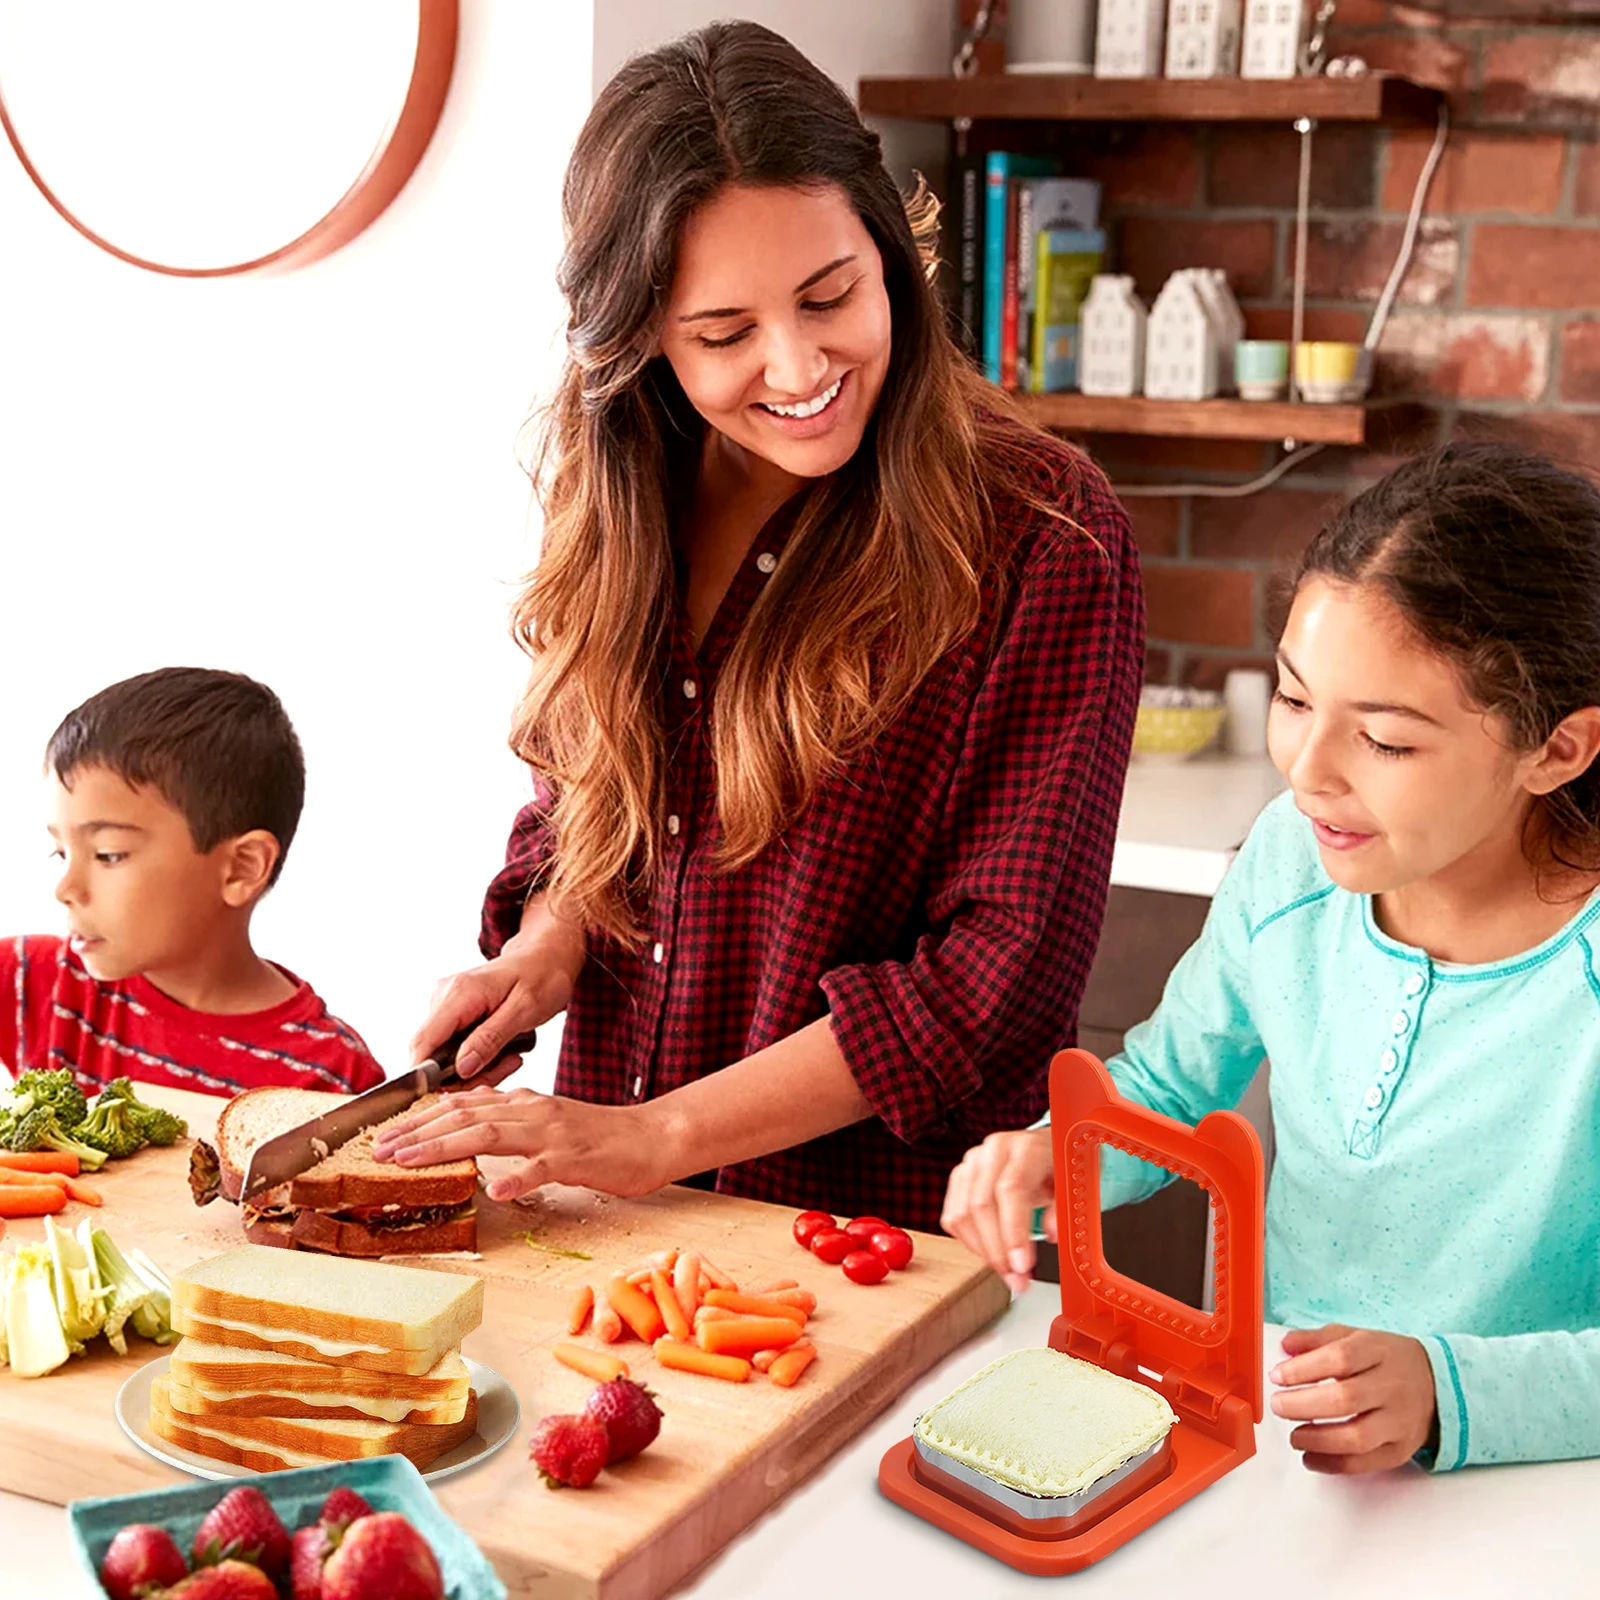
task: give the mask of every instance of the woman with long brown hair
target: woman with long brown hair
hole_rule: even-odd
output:
[[[416,1041],[418,1056],[482,1018],[460,1054],[464,1074],[492,1065],[511,1038],[567,1011],[555,1096],[476,1089],[414,1119],[379,1151],[407,1164],[489,1151],[523,1158],[489,1193],[503,1199],[555,1180],[631,1195],[682,1179],[757,1198],[934,1227],[950,1170],[973,1140],[1038,1116],[1051,1053],[1074,1037],[1079,994],[1097,940],[1144,649],[1138,570],[1125,515],[1092,465],[1016,417],[952,344],[932,282],[934,207],[901,197],[848,97],[783,39],[753,23],[716,24],[627,63],[601,94],[575,147],[563,196],[569,358],[542,437],[543,552],[515,610],[515,631],[532,664],[512,736],[536,783],[484,908],[484,965],[448,981]]]

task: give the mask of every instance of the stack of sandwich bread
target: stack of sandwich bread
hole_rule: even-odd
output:
[[[203,1456],[263,1471],[399,1453],[422,1469],[475,1433],[478,1407],[458,1345],[482,1320],[483,1285],[476,1277],[248,1245],[192,1267],[172,1280],[172,1323],[184,1337],[174,1350],[169,1371],[152,1385],[149,1425],[155,1435]]]
[[[386,1122],[366,1129],[293,1181],[257,1196],[242,1206],[245,1237],[254,1243],[361,1257],[475,1251],[477,1166],[471,1158],[421,1167],[402,1167],[372,1159],[373,1142]],[[346,1097],[295,1088],[267,1087],[238,1094],[222,1109],[217,1124],[215,1149],[197,1144],[190,1166],[196,1201],[203,1205],[218,1194],[238,1202],[251,1154],[258,1145],[324,1114]],[[196,1179],[196,1165],[213,1162],[209,1178]],[[433,1103],[437,1096],[424,1096],[404,1116]]]

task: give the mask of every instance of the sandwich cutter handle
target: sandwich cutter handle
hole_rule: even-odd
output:
[[[1255,1453],[1254,1427],[1263,1418],[1262,1337],[1265,1178],[1261,1145],[1248,1121],[1233,1111],[1212,1112],[1195,1129],[1124,1100],[1100,1060],[1079,1049],[1057,1054],[1050,1071],[1051,1124],[1056,1190],[1062,1311],[1052,1324],[1049,1346],[1156,1389],[1167,1398],[1178,1418],[1168,1436],[1172,1465],[1162,1477],[1126,1501],[1110,1500],[1104,1516],[1061,1538],[1031,1536],[986,1513],[975,1497],[954,1497],[921,1472],[911,1437],[892,1446],[879,1463],[879,1489],[891,1501],[1022,1572],[1043,1576],[1075,1572],[1101,1559]],[[1213,1201],[1216,1310],[1202,1312],[1119,1274],[1105,1262],[1100,1225],[1099,1146],[1112,1145],[1198,1183]]]
[[[461,1045],[478,1024],[453,1034],[429,1059],[318,1116],[257,1146],[252,1152],[241,1189],[243,1203],[293,1180],[325,1159],[364,1130],[401,1114],[427,1094],[464,1089],[473,1085],[458,1075],[454,1064]],[[501,1054],[518,1054],[532,1047],[535,1036],[531,1031],[510,1041]]]

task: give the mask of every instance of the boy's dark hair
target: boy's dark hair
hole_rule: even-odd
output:
[[[225,840],[259,828],[273,834],[281,848],[268,887],[277,880],[296,830],[304,800],[305,774],[301,745],[279,699],[268,687],[240,674],[197,668],[166,668],[129,678],[100,691],[67,715],[50,738],[45,764],[64,785],[80,770],[101,766],[134,787],[150,786],[185,817],[196,848],[204,854]]]
[[[1600,704],[1600,490],[1584,476],[1496,442],[1458,442],[1406,462],[1347,504],[1309,545],[1294,577],[1294,589],[1314,575],[1378,585],[1420,637],[1454,663],[1472,700],[1507,721],[1517,750],[1537,749],[1573,711]],[[1600,762],[1536,804],[1524,844],[1528,858],[1591,871],[1600,864]]]

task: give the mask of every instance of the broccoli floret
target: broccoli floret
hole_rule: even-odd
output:
[[[133,1155],[148,1142],[133,1109],[127,1101],[103,1094],[84,1122],[74,1132],[76,1137],[113,1158],[122,1158]]]
[[[107,1158],[104,1152],[71,1136],[61,1125],[54,1110],[47,1106],[38,1106],[19,1119],[13,1132],[9,1147],[18,1152],[52,1149],[77,1156],[82,1168],[93,1172],[103,1166]]]
[[[62,1128],[68,1131],[76,1128],[87,1116],[87,1098],[77,1086],[71,1071],[64,1068],[55,1070],[32,1069],[23,1073],[17,1081],[13,1094],[12,1113],[19,1117],[41,1106],[47,1106],[54,1110]]]
[[[148,1143],[157,1146],[170,1146],[187,1133],[187,1125],[184,1119],[169,1111],[134,1100],[129,1103],[134,1111],[136,1122]]]

